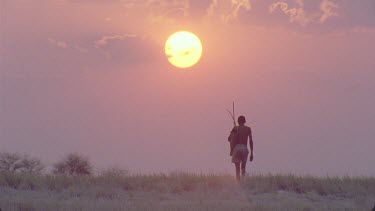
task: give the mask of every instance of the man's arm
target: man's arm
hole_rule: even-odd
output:
[[[228,142],[230,142],[233,130],[234,129],[232,129],[228,137]]]
[[[250,152],[250,161],[253,161],[253,144],[252,133],[251,128],[249,134],[249,138]]]
[[[231,140],[231,138],[233,134],[236,130],[236,126],[232,128],[234,129],[231,130],[229,137],[228,135],[228,142],[232,141]]]

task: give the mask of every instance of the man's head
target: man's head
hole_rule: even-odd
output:
[[[241,115],[241,116],[238,117],[238,124],[241,125],[242,125],[246,123],[246,121],[245,117]]]

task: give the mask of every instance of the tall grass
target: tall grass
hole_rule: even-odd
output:
[[[366,210],[370,210],[375,203],[375,177],[321,177],[286,175],[257,175],[246,177],[239,185],[231,175],[221,174],[202,174],[180,173],[139,175],[125,172],[108,172],[95,176],[36,175],[23,173],[0,172],[0,208],[7,210],[88,210],[112,209],[122,210],[122,208],[149,210],[164,208],[168,210],[185,210],[193,207],[203,210],[210,210],[217,206],[218,210],[224,208],[251,208],[257,210],[268,210],[277,207],[303,209],[307,208],[314,210],[314,200],[323,201],[329,199],[339,200],[341,204],[333,205],[318,205],[322,208],[356,208]],[[285,197],[273,207],[272,203],[261,203],[268,197],[272,198]],[[300,204],[303,195],[312,200]],[[292,200],[294,204],[284,202],[285,200]],[[345,199],[350,205],[345,205]]]
[[[38,190],[61,191],[74,187],[75,188],[108,187],[130,191],[140,191],[177,192],[186,192],[199,190],[216,191],[234,187],[236,183],[233,176],[225,174],[203,174],[181,173],[159,174],[147,174],[149,175],[133,174],[117,175],[107,174],[95,176],[80,176],[46,175],[37,175],[22,173],[0,172],[0,187],[4,187],[21,190]],[[280,191],[285,191],[294,192],[300,194],[312,192],[323,196],[330,195],[342,197],[349,197],[361,195],[375,195],[375,177],[320,177],[306,176],[284,175],[269,175],[255,175],[247,177],[241,181],[240,187],[254,192],[261,193]]]

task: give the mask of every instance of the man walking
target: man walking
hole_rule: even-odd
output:
[[[232,154],[232,161],[235,165],[236,171],[236,178],[239,182],[240,178],[240,171],[241,169],[241,175],[245,177],[246,169],[246,164],[249,151],[247,147],[247,141],[249,137],[250,153],[250,161],[253,161],[253,146],[252,133],[250,127],[249,127],[245,125],[246,121],[245,117],[243,116],[239,116],[238,118],[238,122],[239,126],[235,126],[229,136],[228,139],[233,147],[231,154]]]

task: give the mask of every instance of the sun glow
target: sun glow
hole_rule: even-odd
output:
[[[202,55],[202,46],[201,42],[197,36],[190,32],[184,31],[180,31],[171,35],[166,42],[165,47],[165,53],[170,63],[175,66],[181,68],[187,68],[192,66],[196,64],[200,59]]]

